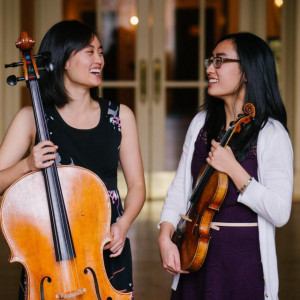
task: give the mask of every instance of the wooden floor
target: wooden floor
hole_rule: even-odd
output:
[[[132,245],[135,292],[135,300],[165,300],[169,299],[171,278],[161,267],[159,254],[157,244],[157,235],[158,231],[156,226],[159,219],[162,201],[148,201],[144,207],[140,215],[134,224],[130,233]],[[287,225],[277,230],[277,238],[280,284],[280,300],[296,300],[300,299],[300,202],[295,202],[293,208],[291,218]],[[19,276],[19,267],[17,263],[8,264],[9,251],[1,234],[0,241],[0,300],[12,300],[17,299],[18,284]]]

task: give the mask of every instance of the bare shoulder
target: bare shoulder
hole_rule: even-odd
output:
[[[130,122],[135,121],[135,117],[133,111],[127,106],[123,104],[120,104],[120,116],[121,122]]]
[[[34,122],[34,115],[32,106],[26,106],[22,108],[21,108],[17,114],[16,117],[17,118],[23,119],[27,121],[31,121],[30,120]]]
[[[14,130],[12,131],[17,132],[20,130],[24,134],[31,135],[35,135],[36,130],[35,123],[34,115],[32,106],[28,106],[21,108],[14,118],[11,124],[9,129]]]

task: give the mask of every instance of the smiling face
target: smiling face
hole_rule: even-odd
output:
[[[237,100],[243,101],[245,93],[246,87],[245,80],[243,80],[242,86],[237,96],[237,94],[243,75],[240,66],[240,62],[233,62],[226,61],[222,63],[221,68],[215,68],[212,63],[206,70],[206,72],[208,79],[208,89],[207,91],[209,95],[222,99],[227,103],[230,104]],[[215,57],[220,57],[232,59],[239,59],[235,47],[234,43],[230,40],[224,40],[217,45],[213,52],[211,59]]]
[[[88,89],[99,86],[102,81],[101,76],[104,65],[103,50],[100,42],[95,35],[90,44],[81,50],[75,53],[75,52],[72,53],[65,66],[64,83],[67,90],[69,91],[73,88],[83,87]]]

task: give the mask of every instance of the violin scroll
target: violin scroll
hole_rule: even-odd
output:
[[[255,114],[255,106],[251,103],[246,103],[243,108],[243,110],[244,114],[239,115],[238,119],[236,120],[232,126],[234,127],[232,133],[239,133],[245,125],[249,123],[254,120]]]

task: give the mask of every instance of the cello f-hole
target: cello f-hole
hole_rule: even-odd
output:
[[[89,267],[86,267],[84,270],[84,274],[86,274],[87,276],[89,270],[91,272],[93,277],[95,290],[97,297],[98,300],[101,300],[101,296],[100,295],[98,282],[97,277],[93,269]]]
[[[52,279],[48,276],[44,276],[46,277],[43,277],[40,283],[40,290],[41,300],[45,300],[44,291],[44,285],[43,285],[45,280],[47,280],[48,283],[51,283],[52,281]]]

